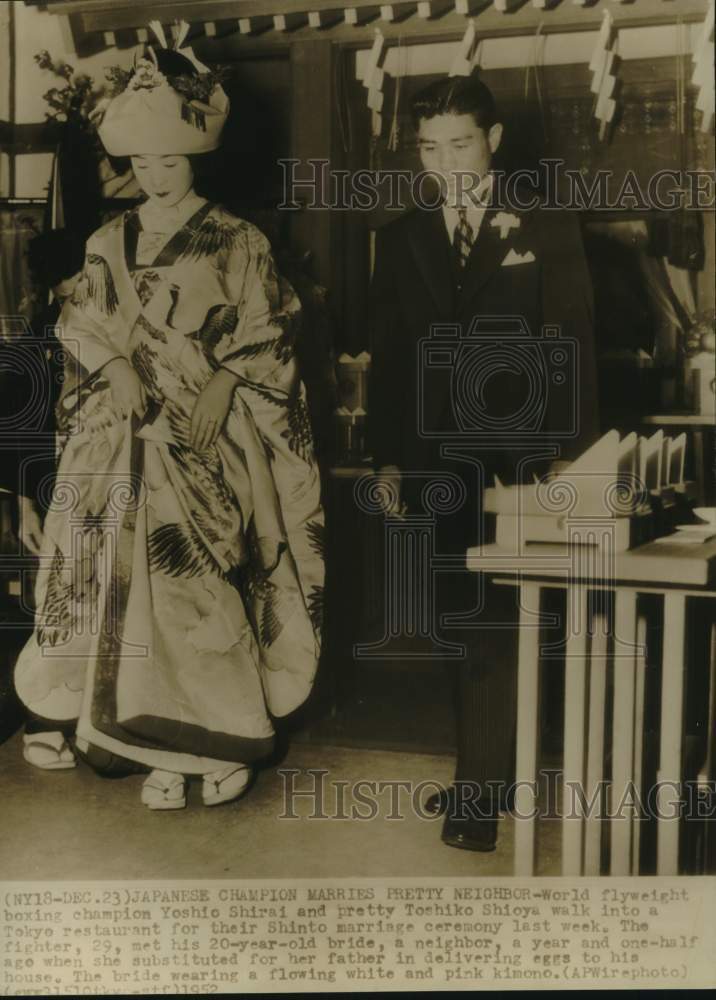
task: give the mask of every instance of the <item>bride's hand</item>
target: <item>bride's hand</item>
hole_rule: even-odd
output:
[[[137,373],[125,358],[115,358],[104,367],[104,373],[109,381],[114,405],[122,417],[127,417],[133,410],[139,417],[143,417],[146,411],[147,401],[146,391]]]
[[[191,443],[194,450],[201,451],[215,444],[226,420],[232,403],[234,390],[238,380],[229,370],[221,368],[213,376],[198,396],[192,413],[191,424]]]

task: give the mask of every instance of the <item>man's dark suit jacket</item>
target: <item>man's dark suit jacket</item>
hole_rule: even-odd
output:
[[[52,331],[58,320],[60,309],[56,302],[40,314],[33,326],[33,331],[25,336],[0,344],[0,486],[14,494],[22,493],[35,500],[41,511],[45,510],[51,496],[56,467],[54,438],[55,424],[55,405],[60,391],[63,366],[61,345]]]
[[[549,383],[545,408],[536,429],[560,445],[560,458],[576,458],[598,435],[592,289],[577,218],[571,213],[536,208],[521,212],[488,206],[465,268],[458,268],[441,210],[413,209],[377,232],[374,274],[371,291],[372,327],[372,361],[368,419],[369,438],[376,467],[394,464],[403,471],[441,469],[440,436],[427,438],[419,432],[419,405],[426,429],[445,432],[445,441],[456,432],[448,370],[422,363],[419,341],[430,336],[433,324],[458,324],[466,334],[475,317],[522,317],[532,338],[541,337],[543,324],[561,328],[561,336],[576,341],[576,370],[571,376],[577,405],[576,434],[568,437],[560,433],[572,422],[564,407],[570,393]],[[506,348],[518,360],[525,349],[506,335],[499,322],[484,320],[485,329],[495,329],[497,371],[484,384],[484,410],[498,421],[515,411],[526,392],[525,374],[499,363],[500,348]],[[522,450],[512,431],[509,445],[484,449],[484,469],[511,478]],[[504,260],[517,255],[525,260],[511,265]],[[526,446],[535,439],[526,433],[522,443]],[[420,387],[421,365],[424,385]]]

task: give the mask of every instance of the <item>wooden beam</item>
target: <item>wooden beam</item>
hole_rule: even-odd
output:
[[[420,0],[417,5],[417,14],[419,18],[426,19],[438,18],[454,10],[454,5],[453,0]]]
[[[346,24],[352,27],[359,27],[378,17],[380,13],[380,6],[374,3],[363,5],[351,3],[344,8],[344,20]]]
[[[309,27],[316,29],[324,29],[329,28],[341,21],[341,14],[340,10],[330,11],[310,10],[308,15],[309,21]]]
[[[15,155],[44,152],[54,152],[61,136],[63,124],[52,120],[48,120],[43,122],[22,124],[0,121],[0,143],[3,153]]]
[[[256,35],[266,31],[273,27],[273,18],[269,15],[243,17],[238,19],[238,26],[239,32],[243,35]]]
[[[380,16],[380,3],[357,0],[342,5],[333,0],[209,0],[202,2],[149,3],[132,5],[98,3],[93,0],[80,4],[75,0],[61,0],[50,9],[62,12],[61,8],[73,7],[86,32],[144,27],[150,19],[170,16],[201,22],[267,17],[272,21],[272,15],[332,11],[349,7],[357,13],[359,19]],[[703,22],[708,0],[679,0],[678,11],[668,0],[637,0],[627,4],[615,3],[611,0],[598,0],[585,9],[565,2],[548,12],[527,4],[505,16],[491,4],[475,12],[477,32],[481,36],[499,35],[505,37],[533,33],[541,23],[543,33],[597,30],[604,11],[609,9],[616,27],[640,27],[674,24],[678,13],[684,23]],[[389,31],[402,35],[404,42],[430,40],[425,36],[443,37],[464,32],[464,16],[453,9],[438,20],[411,18],[408,32],[404,25],[381,21],[387,39]],[[402,9],[415,9],[416,0],[393,0],[391,6],[397,14]],[[338,24],[330,30],[330,38],[339,42],[347,26]],[[348,25],[348,36],[357,40],[361,25]],[[297,30],[310,36],[314,30],[307,27]]]
[[[273,26],[276,31],[290,32],[295,30],[300,27],[304,26],[307,22],[307,17],[305,13],[299,13],[291,14],[286,13],[282,14],[277,14],[273,15]]]

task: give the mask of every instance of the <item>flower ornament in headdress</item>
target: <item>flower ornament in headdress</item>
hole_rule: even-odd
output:
[[[155,53],[152,47],[148,49],[149,57],[135,57],[134,66],[135,71],[128,84],[129,88],[135,90],[142,88],[151,89],[166,82],[166,77],[160,72]]]
[[[101,141],[109,155],[126,156],[150,154],[187,155],[211,151],[219,146],[222,129],[228,115],[229,100],[220,83],[220,75],[212,72],[195,58],[191,47],[181,48],[190,26],[184,21],[176,29],[173,50],[190,61],[199,75],[183,74],[176,76],[161,72],[154,49],[150,47],[135,57],[133,74],[114,68],[110,73],[115,95],[98,106],[94,118]],[[150,26],[164,49],[169,48],[160,22],[151,22]]]

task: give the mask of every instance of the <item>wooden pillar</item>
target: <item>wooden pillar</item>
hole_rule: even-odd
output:
[[[316,201],[323,195],[330,204],[333,195],[330,183],[322,190],[320,170],[311,168],[309,160],[329,160],[324,173],[336,168],[335,157],[334,127],[335,113],[333,95],[335,88],[334,60],[336,56],[332,45],[324,39],[304,41],[296,41],[291,44],[291,90],[292,108],[291,141],[292,157],[300,162],[295,168],[295,177],[300,180],[318,176]],[[340,247],[341,215],[328,209],[309,208],[304,204],[312,200],[311,189],[304,187],[297,189],[297,201],[303,205],[294,215],[291,226],[292,240],[296,249],[312,252],[314,278],[329,289],[334,300],[340,298]]]
[[[535,874],[537,858],[537,798],[538,794],[540,675],[539,648],[539,627],[535,623],[535,615],[539,616],[540,600],[540,586],[534,582],[523,582],[520,586],[520,619],[518,667],[516,771],[514,876],[529,877]]]

